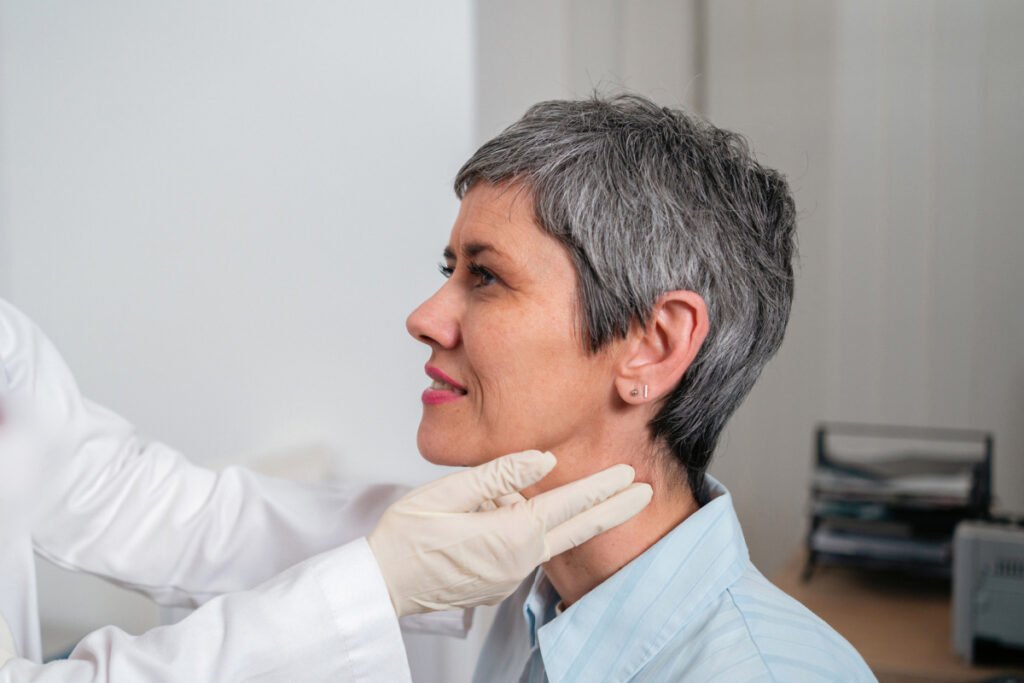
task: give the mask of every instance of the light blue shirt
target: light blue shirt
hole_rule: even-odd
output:
[[[858,652],[826,623],[768,581],[750,562],[746,544],[728,492],[719,483],[708,477],[709,501],[661,540],[559,615],[555,607],[561,599],[542,570],[537,570],[501,606],[474,673],[476,683],[502,683],[658,681],[722,681],[730,683],[749,681],[876,681]]]

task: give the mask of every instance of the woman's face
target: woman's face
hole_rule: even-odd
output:
[[[449,465],[476,465],[506,453],[533,448],[555,452],[559,456],[584,455],[589,443],[600,443],[603,417],[615,406],[611,353],[587,354],[577,332],[575,271],[566,248],[534,224],[531,195],[520,188],[479,183],[465,195],[446,248],[443,269],[448,280],[407,318],[409,333],[432,349],[426,372],[434,380],[423,396],[423,414],[418,433],[418,448],[428,461]]]

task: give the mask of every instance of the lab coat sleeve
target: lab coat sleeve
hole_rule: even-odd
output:
[[[25,498],[36,509],[31,523],[34,550],[64,568],[89,572],[149,595],[160,604],[194,607],[218,595],[251,588],[300,561],[368,534],[388,504],[404,493],[402,487],[384,486],[337,488],[309,486],[262,476],[234,466],[218,473],[193,465],[168,446],[140,438],[128,421],[84,399],[64,361],[45,335],[24,315],[0,299],[0,350],[6,387],[4,405],[22,417],[41,423],[35,431],[48,436],[33,464],[38,476]]]
[[[94,461],[73,463],[78,479],[68,485],[63,499],[49,508],[38,523],[33,537],[35,552],[66,568],[93,573],[128,588],[147,594],[160,604],[194,607],[217,595],[249,588],[299,561],[367,534],[388,504],[402,493],[399,487],[332,488],[308,486],[257,475],[243,468],[229,468],[217,474],[194,466],[161,444],[142,444],[129,437],[118,446],[127,451],[108,461],[98,440],[80,449],[79,458]]]
[[[405,682],[411,680],[396,618],[388,600],[387,592],[367,543],[361,539],[295,566],[253,590],[216,597],[179,623],[132,637],[110,626],[89,635],[76,647],[69,659],[43,665],[17,658],[0,667],[0,683],[115,683],[143,681],[153,682],[228,683],[236,681],[286,682],[349,681]]]

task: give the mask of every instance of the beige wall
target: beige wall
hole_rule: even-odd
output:
[[[754,557],[769,569],[782,560],[800,534],[811,425],[820,418],[979,428],[997,434],[995,487],[999,505],[1024,512],[1024,309],[1019,300],[1024,293],[1024,233],[1016,196],[1024,176],[1024,51],[1016,34],[1024,24],[1024,7],[1018,3],[829,3],[799,2],[777,3],[718,2],[711,4],[708,113],[713,121],[748,133],[762,158],[789,174],[801,211],[801,268],[796,305],[786,346],[733,425],[716,471],[733,484]]]
[[[698,53],[696,16],[693,0],[647,0],[641,3],[618,0],[524,0],[510,4],[499,0],[477,0],[475,44],[476,94],[476,139],[480,144],[517,119],[531,105],[544,99],[586,97],[596,89],[605,90],[628,87],[663,101],[695,106],[700,84],[696,82]]]
[[[846,2],[717,0],[710,2],[562,2],[516,4],[478,2],[478,140],[488,137],[539,98],[585,96],[592,87],[634,89],[667,104],[698,105],[713,122],[746,133],[760,159],[788,175],[800,210],[800,258],[795,305],[786,342],[728,428],[712,471],[732,489],[755,562],[770,573],[802,542],[813,425],[824,418],[989,429],[996,433],[996,492],[1002,505],[1024,512],[1024,312],[1024,240],[1017,200],[1024,174],[1024,48],[1016,36],[1024,22],[1024,5],[1012,2]]]

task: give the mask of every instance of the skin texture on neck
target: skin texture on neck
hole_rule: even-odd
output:
[[[698,506],[683,478],[668,474],[667,454],[639,453],[638,444],[650,444],[643,424],[639,434],[633,429],[622,431],[612,429],[616,434],[605,432],[604,439],[587,439],[587,445],[573,444],[554,451],[559,460],[558,467],[541,482],[522,493],[529,497],[617,463],[624,462],[634,467],[637,481],[650,483],[654,491],[651,503],[637,516],[618,527],[597,536],[585,543],[548,561],[542,566],[567,608],[645,551],[697,510]],[[597,449],[602,440],[605,446]]]

